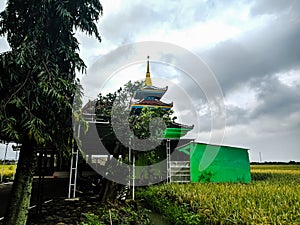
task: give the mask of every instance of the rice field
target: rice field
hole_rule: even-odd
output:
[[[251,165],[251,173],[266,173],[287,174],[291,174],[300,175],[300,165],[292,165],[286,164],[288,165]]]
[[[4,166],[0,164],[0,176],[3,177],[3,180],[9,180],[13,178],[13,175],[16,169],[16,165],[4,165]]]
[[[150,187],[140,192],[140,198],[144,199],[153,209],[157,209],[171,224],[300,224],[300,165],[256,165],[251,167],[251,171],[253,180],[250,184],[230,183],[197,183],[179,184],[173,183]]]

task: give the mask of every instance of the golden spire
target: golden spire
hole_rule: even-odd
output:
[[[149,55],[147,58],[147,69],[145,82],[145,86],[152,86],[152,82],[150,76],[150,70],[149,59]]]

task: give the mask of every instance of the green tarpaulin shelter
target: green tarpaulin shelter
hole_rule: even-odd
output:
[[[248,153],[248,149],[228,146],[214,145],[203,143],[191,142],[188,144],[183,146],[177,147],[178,150],[187,154],[190,156],[190,182],[236,182],[249,183],[251,180],[250,169],[250,165]]]

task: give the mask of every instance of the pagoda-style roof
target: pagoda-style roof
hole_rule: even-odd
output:
[[[191,129],[195,128],[194,127],[194,125],[187,125],[174,122],[168,127],[176,128]]]
[[[194,125],[191,126],[177,123],[174,122],[167,127],[164,132],[163,138],[168,139],[179,139],[183,136],[184,136],[190,131],[194,128]]]
[[[132,104],[132,107],[133,109],[147,107],[153,107],[151,108],[161,107],[167,109],[171,109],[173,107],[173,103],[165,103],[157,99],[144,99],[136,103]]]
[[[137,91],[136,92],[134,98],[137,99],[144,99],[148,97],[153,97],[159,99],[164,95],[168,88],[167,86],[163,88],[159,88],[154,86],[145,86]]]

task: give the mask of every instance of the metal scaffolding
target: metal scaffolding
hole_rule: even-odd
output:
[[[75,142],[74,144],[73,142],[72,151],[72,153],[70,169],[69,180],[69,185],[68,198],[71,199],[75,199],[76,197],[76,187],[77,181],[78,167],[79,149]],[[87,122],[90,124],[109,124],[109,122],[107,121],[97,121],[96,118],[96,114],[84,113],[83,112],[83,116],[86,122]],[[78,141],[80,137],[81,128],[80,123],[78,123],[77,132],[74,130],[77,134],[76,133]]]

